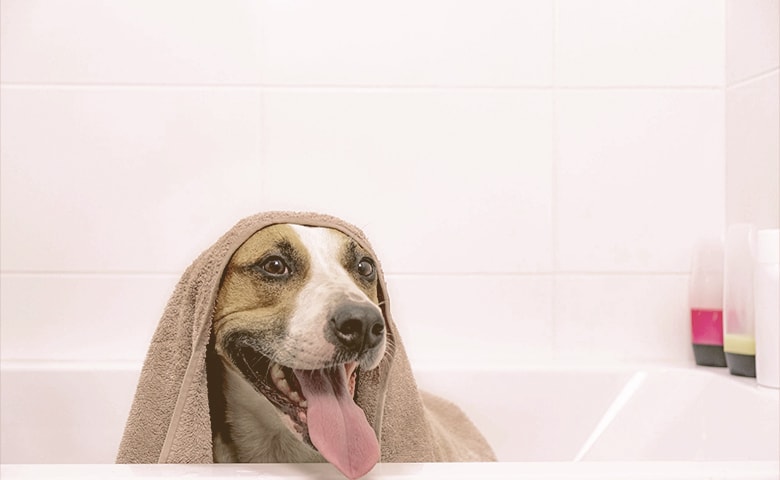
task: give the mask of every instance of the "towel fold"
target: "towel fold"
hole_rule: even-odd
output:
[[[351,237],[376,259],[370,244],[359,229],[337,218],[316,213],[268,212],[246,218],[238,223],[192,263],[180,279],[164,311],[148,350],[117,457],[117,463],[212,463],[212,429],[208,394],[206,354],[211,334],[212,314],[223,271],[234,252],[256,231],[273,224],[285,223],[334,228]],[[379,440],[382,462],[495,461],[493,451],[480,433],[462,411],[453,404],[418,389],[400,337],[391,316],[385,280],[377,258],[379,296],[391,345],[377,369],[362,372],[355,396],[356,402],[364,411]]]

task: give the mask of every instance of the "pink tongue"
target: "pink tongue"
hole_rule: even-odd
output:
[[[353,401],[348,388],[348,381],[344,366],[320,370],[294,370],[307,402],[307,421],[309,434],[312,442],[320,454],[350,479],[356,479],[368,473],[379,460],[380,454],[378,442],[374,431],[369,424],[362,409]]]

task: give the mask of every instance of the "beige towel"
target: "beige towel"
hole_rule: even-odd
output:
[[[321,214],[282,212],[267,212],[242,220],[195,260],[184,273],[166,307],[148,350],[117,458],[117,463],[212,463],[212,442],[206,369],[206,352],[211,333],[212,312],[223,271],[235,250],[255,232],[271,224],[286,223],[335,228],[350,236],[376,258],[368,241],[359,229],[339,219]],[[453,404],[418,390],[401,339],[392,320],[384,277],[379,263],[379,296],[394,348],[389,348],[379,367],[361,374],[355,401],[365,412],[380,441],[382,462],[479,461],[494,461],[495,457],[489,445],[465,415]]]

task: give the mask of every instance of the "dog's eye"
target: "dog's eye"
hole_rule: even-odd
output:
[[[275,276],[281,276],[289,274],[290,270],[288,266],[282,258],[274,256],[269,258],[263,262],[260,266],[264,272],[270,275]]]
[[[363,258],[357,265],[357,271],[361,276],[366,277],[370,277],[374,274],[375,270],[374,264],[371,260],[367,258]]]

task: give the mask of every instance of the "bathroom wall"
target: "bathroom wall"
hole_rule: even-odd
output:
[[[758,191],[740,186],[758,184],[774,205],[761,218],[777,217],[777,186],[763,175],[777,171],[777,129],[762,123],[777,112],[777,0],[743,2],[716,0],[402,0],[393,2],[282,0],[216,2],[139,0],[131,2],[1,0],[0,9],[1,354],[3,362],[118,362],[138,366],[173,285],[191,260],[244,215],[273,208],[330,212],[364,228],[387,270],[393,313],[416,365],[494,363],[690,361],[686,292],[690,247],[699,236],[721,233],[726,220],[750,214]],[[737,129],[767,138],[767,143],[738,139]]]
[[[726,5],[726,213],[726,224],[745,222],[754,224],[759,228],[778,228],[780,221],[780,203],[777,198],[780,187],[780,125],[780,38],[778,30],[780,15],[777,0],[727,0]]]

